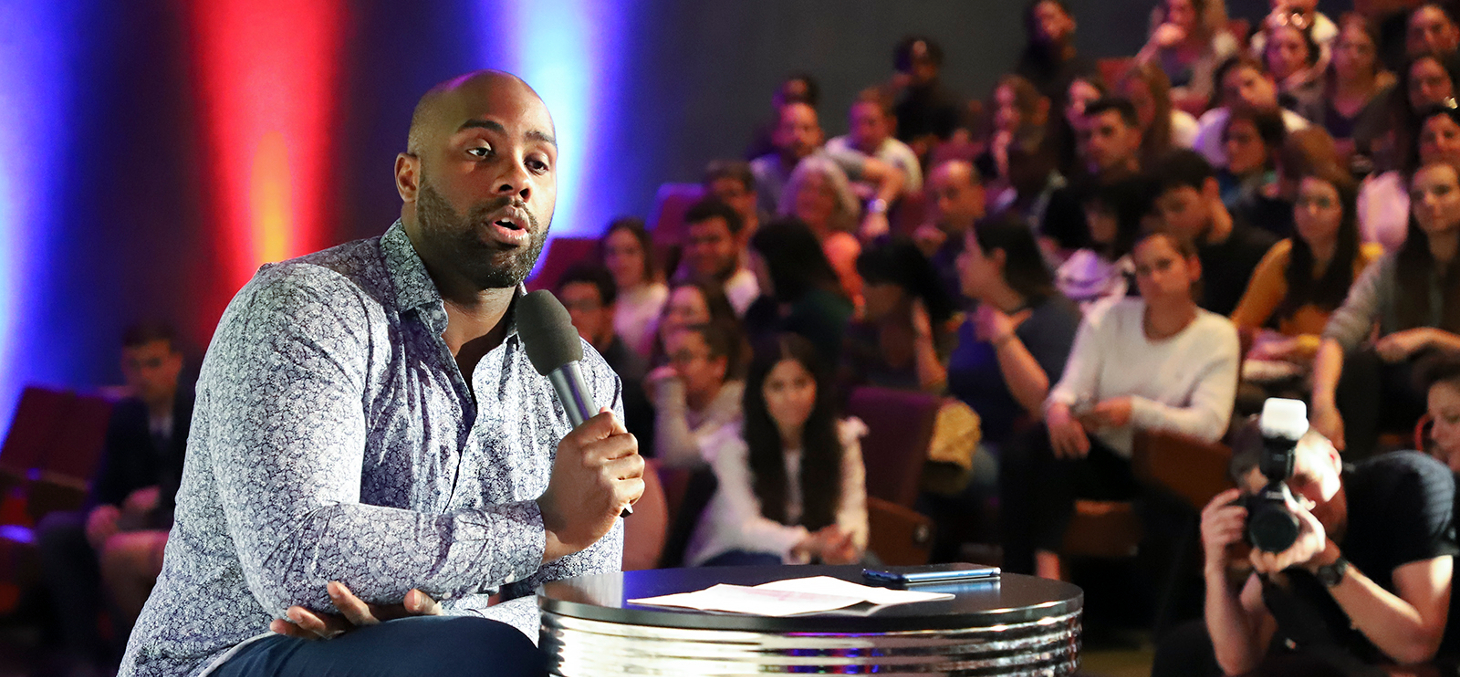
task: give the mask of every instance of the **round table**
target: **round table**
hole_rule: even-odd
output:
[[[772,673],[1019,675],[1070,675],[1078,666],[1083,592],[1069,583],[1009,574],[995,581],[915,587],[919,590],[954,593],[955,599],[883,607],[869,613],[841,612],[785,617],[766,617],[636,605],[626,600],[700,590],[718,583],[756,585],[776,580],[825,575],[862,583],[860,566],[786,566],[647,570],[585,576],[544,584],[538,595],[542,613],[541,647],[549,656],[552,675],[742,675]]]

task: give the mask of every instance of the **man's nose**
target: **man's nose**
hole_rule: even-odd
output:
[[[516,195],[524,202],[529,201],[532,189],[530,175],[521,162],[513,162],[499,179],[501,183],[495,191],[500,195]]]

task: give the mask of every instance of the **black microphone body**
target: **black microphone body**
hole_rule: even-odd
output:
[[[599,412],[591,391],[583,378],[580,363],[583,357],[581,340],[566,309],[551,293],[544,289],[520,296],[517,300],[516,321],[519,335],[534,369],[548,378],[573,427],[579,426]],[[621,516],[632,514],[632,506],[625,506]]]

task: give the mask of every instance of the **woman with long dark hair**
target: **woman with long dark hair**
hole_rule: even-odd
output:
[[[1320,336],[1331,314],[1343,303],[1354,280],[1384,252],[1380,245],[1360,243],[1356,214],[1356,187],[1350,175],[1336,167],[1328,166],[1312,169],[1302,177],[1294,210],[1296,236],[1278,242],[1257,266],[1241,301],[1231,317],[1239,330],[1257,335],[1250,358],[1265,361],[1284,361],[1307,367],[1320,343]],[[1275,324],[1276,331],[1264,329]]]
[[[1153,162],[1172,148],[1190,148],[1194,144],[1199,127],[1196,118],[1189,113],[1174,107],[1171,98],[1171,85],[1164,72],[1155,63],[1136,63],[1117,81],[1116,90],[1128,99],[1136,109],[1142,130],[1142,154],[1143,166]]]
[[[1445,104],[1431,107],[1417,115],[1417,132],[1405,135],[1415,141],[1407,151],[1400,169],[1369,176],[1364,180],[1358,198],[1358,212],[1361,238],[1366,242],[1374,242],[1383,246],[1386,251],[1397,251],[1404,241],[1409,227],[1410,209],[1408,178],[1410,174],[1421,165],[1440,161],[1460,163],[1460,109]]]
[[[1152,28],[1148,41],[1135,58],[1137,63],[1155,62],[1166,74],[1173,89],[1173,99],[1204,101],[1210,99],[1214,90],[1221,83],[1214,83],[1214,73],[1218,64],[1239,51],[1239,44],[1227,29],[1225,7],[1222,0],[1159,0],[1152,17]]]
[[[1133,282],[1134,270],[1130,254],[1140,233],[1142,222],[1150,211],[1153,186],[1146,178],[1131,178],[1088,187],[1081,199],[1089,232],[1090,246],[1075,251],[1055,272],[1055,282],[1061,293],[1078,304],[1084,312],[1096,312],[1134,291]]]
[[[817,561],[829,564],[848,564],[861,560],[868,535],[864,470],[858,439],[867,431],[859,419],[836,420],[832,380],[811,343],[796,334],[782,334],[758,343],[748,372],[741,424],[723,427],[700,445],[718,479],[718,488],[695,529],[686,552],[686,562],[692,565],[789,564]]]
[[[1400,248],[1381,257],[1356,280],[1343,304],[1329,319],[1313,364],[1313,425],[1339,447],[1356,458],[1373,452],[1380,428],[1406,430],[1412,427],[1424,410],[1424,399],[1411,378],[1414,360],[1432,352],[1460,354],[1460,230],[1460,169],[1448,161],[1427,162],[1415,172],[1410,182],[1411,214],[1406,240]],[[1377,325],[1377,341],[1367,344]]]
[[[761,227],[751,239],[749,267],[756,275],[762,295],[747,311],[744,320],[747,335],[753,340],[789,331],[808,338],[826,364],[836,364],[840,357],[841,344],[847,325],[853,314],[853,306],[844,294],[836,272],[828,261],[817,238],[806,225],[795,219],[783,219]]]

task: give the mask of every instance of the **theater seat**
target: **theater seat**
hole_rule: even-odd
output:
[[[544,258],[535,275],[527,281],[526,286],[531,291],[542,289],[551,290],[555,288],[559,279],[573,266],[579,263],[595,260],[598,239],[594,238],[555,237],[549,241]]]
[[[705,196],[704,190],[699,184],[689,183],[666,183],[661,185],[658,191],[652,217],[647,226],[651,233],[656,250],[662,250],[679,244],[682,240],[684,225],[684,218],[689,208]]]
[[[942,398],[930,394],[873,387],[861,387],[852,391],[847,408],[847,414],[860,418],[869,428],[861,443],[866,475],[869,518],[869,549],[885,562],[891,564],[919,564],[928,562],[932,542],[932,520],[912,509],[919,492],[922,473]]]

